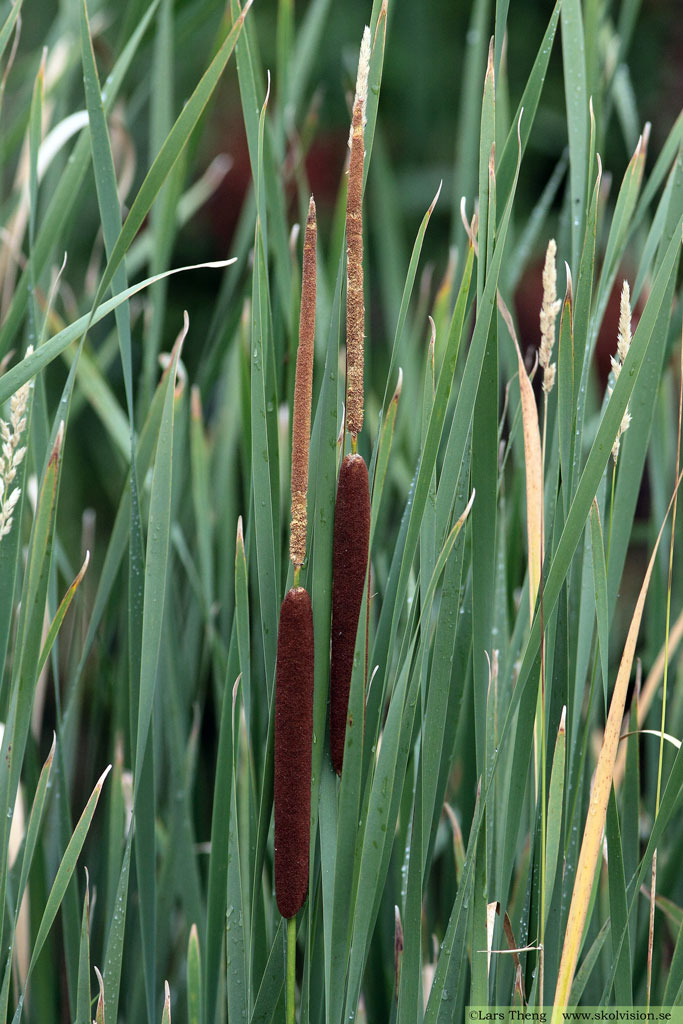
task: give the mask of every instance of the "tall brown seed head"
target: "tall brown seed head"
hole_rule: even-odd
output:
[[[333,575],[330,685],[330,742],[332,765],[339,775],[342,770],[350,685],[358,624],[367,570],[370,526],[370,504],[368,471],[364,460],[358,453],[345,456],[340,471],[335,510],[333,549]]]
[[[348,177],[346,219],[347,265],[346,334],[346,420],[348,429],[354,437],[363,429],[364,353],[364,318],[362,208],[363,178],[365,150],[364,145],[364,131],[370,52],[370,33],[366,27],[361,45],[356,92],[353,109]]]
[[[294,917],[305,901],[308,887],[310,826],[314,669],[314,639],[311,601],[307,590],[299,587],[288,591],[282,603],[279,622],[276,673],[274,753],[275,873],[275,889],[278,908],[284,918]]]
[[[316,249],[317,228],[315,203],[311,195],[304,241],[301,302],[293,413],[291,495],[290,558],[295,567],[301,566],[306,556],[307,500],[311,406],[314,351],[317,280]]]

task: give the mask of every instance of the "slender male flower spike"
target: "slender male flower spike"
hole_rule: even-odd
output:
[[[362,223],[362,201],[364,158],[364,134],[370,55],[370,29],[366,26],[361,44],[351,130],[346,215],[347,269],[346,338],[347,369],[346,376],[346,408],[347,426],[352,436],[356,437],[363,428],[364,339],[363,250]]]
[[[547,394],[551,391],[554,385],[556,369],[555,364],[550,362],[555,342],[555,321],[561,306],[561,301],[556,298],[556,243],[554,239],[550,239],[547,248],[543,273],[543,297],[540,318],[541,344],[539,354],[539,362],[544,371],[543,390]]]
[[[618,378],[631,344],[631,316],[630,291],[628,283],[625,279],[622,288],[620,303],[620,313],[618,331],[617,355],[611,357],[611,362],[615,383]],[[631,421],[631,416],[627,405],[612,450],[612,455],[615,465],[618,458],[621,437],[628,428]],[[607,394],[611,397],[614,388],[609,385]]]
[[[315,326],[317,273],[316,268],[316,248],[317,228],[315,203],[311,195],[304,241],[301,302],[295,385],[292,442],[290,558],[296,569],[303,564],[306,552],[308,469]]]
[[[10,418],[9,423],[0,418],[0,435],[2,442],[2,449],[0,457],[0,540],[10,532],[13,522],[13,512],[22,491],[19,487],[10,488],[26,452],[26,447],[19,447],[21,436],[26,426],[26,411],[31,384],[29,380],[10,398]],[[33,346],[28,346],[26,356],[33,352]]]

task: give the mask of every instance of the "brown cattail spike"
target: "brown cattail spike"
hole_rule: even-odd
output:
[[[370,32],[366,27],[361,46],[351,129],[346,214],[347,268],[346,329],[347,372],[346,377],[346,420],[348,429],[354,438],[362,429],[363,422],[364,352],[364,315],[362,205],[364,162],[364,131],[370,52]]]
[[[345,456],[341,466],[336,499],[334,529],[330,693],[330,741],[332,764],[338,775],[342,771],[349,693],[358,623],[367,569],[370,526],[370,504],[368,471],[364,460],[358,453]]]
[[[274,754],[275,868],[275,889],[278,908],[284,918],[294,917],[305,901],[308,887],[310,826],[314,667],[314,643],[312,609],[309,594],[303,587],[288,590],[281,607],[278,636],[276,676]]]
[[[316,261],[316,246],[317,228],[315,203],[311,195],[304,241],[301,303],[293,414],[291,490],[290,558],[295,567],[302,566],[306,553],[308,469],[315,328],[317,274]]]

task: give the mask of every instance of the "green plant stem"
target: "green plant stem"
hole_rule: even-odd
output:
[[[286,1020],[287,1024],[295,1024],[295,986],[296,964],[296,917],[292,917],[287,920],[287,947],[286,970],[287,974],[286,981]]]
[[[539,584],[540,592],[541,638],[541,671],[540,675],[541,697],[541,825],[541,856],[539,954],[539,1006],[544,1006],[544,941],[546,908],[545,904],[547,835],[546,778],[547,765],[545,707],[545,642],[543,612],[543,564],[544,550],[543,525],[544,519],[543,514],[544,488],[542,488],[541,499],[541,529],[542,533],[541,550],[541,570]],[[541,467],[544,473],[545,463],[547,428],[548,394],[544,390],[544,407]]]
[[[616,462],[613,461],[613,467],[611,487],[610,506],[610,514],[608,530],[608,541],[606,561],[606,567],[609,568],[609,563],[611,544],[613,516],[615,488],[616,466]]]

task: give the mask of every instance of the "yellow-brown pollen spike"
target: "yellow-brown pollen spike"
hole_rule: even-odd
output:
[[[312,385],[313,371],[317,281],[316,249],[317,227],[315,203],[311,195],[304,241],[301,302],[293,413],[291,491],[290,558],[296,569],[301,566],[306,557],[307,513],[307,499]]]
[[[354,104],[351,139],[351,151],[349,164],[346,218],[347,274],[346,329],[346,426],[353,437],[362,431],[364,406],[364,314],[362,202],[364,159],[364,103],[358,96]]]

